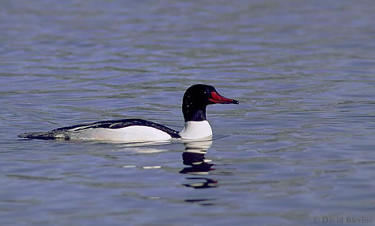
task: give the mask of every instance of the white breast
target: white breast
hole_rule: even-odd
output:
[[[152,127],[144,126],[129,126],[122,128],[117,129],[97,128],[91,128],[79,131],[75,131],[68,133],[70,139],[77,140],[102,140],[109,141],[128,142],[132,142],[155,141],[165,141],[173,138],[167,133]]]
[[[182,139],[190,139],[188,140],[195,139],[199,139],[210,138],[212,135],[212,130],[210,125],[208,121],[206,120],[202,121],[191,121],[185,122],[185,125],[184,129],[178,134],[180,135]]]

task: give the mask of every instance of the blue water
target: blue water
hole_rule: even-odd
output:
[[[207,2],[185,1],[44,1],[27,1],[18,0],[0,2],[0,225],[281,225],[342,225],[341,220],[350,225],[375,225],[375,99],[375,4],[371,1],[211,1]],[[43,131],[79,123],[126,118],[141,118],[158,122],[179,130],[183,127],[181,100],[186,88],[195,83],[213,84],[222,95],[239,100],[241,105],[217,105],[208,107],[208,118],[215,132],[212,144],[185,144],[177,142],[159,145],[139,145],[81,142],[22,140],[16,136],[22,132]]]

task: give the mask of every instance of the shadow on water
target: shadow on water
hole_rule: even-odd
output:
[[[210,171],[215,170],[213,167],[214,165],[211,160],[205,158],[205,154],[206,156],[207,150],[212,146],[213,140],[205,140],[203,141],[183,141],[185,148],[182,154],[183,165],[187,166],[178,171],[182,174],[190,175],[185,178],[189,183],[182,184],[186,187],[198,189],[214,188],[218,186],[218,181],[207,177]],[[124,144],[121,146],[128,148],[137,153],[145,154],[166,152],[169,150],[166,148],[162,148],[163,145],[168,145],[173,143],[171,142],[141,142],[139,143],[132,143]]]
[[[218,181],[203,176],[209,174],[209,171],[214,170],[212,167],[214,164],[209,160],[205,158],[205,155],[212,144],[212,141],[198,141],[192,142],[184,143],[186,148],[182,155],[184,165],[189,166],[184,168],[180,172],[181,174],[198,175],[200,177],[187,177],[186,179],[191,182],[183,185],[189,187],[196,189],[201,189],[217,187]]]

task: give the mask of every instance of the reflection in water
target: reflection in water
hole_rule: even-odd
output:
[[[209,171],[214,170],[214,165],[211,160],[205,158],[205,155],[212,144],[212,140],[208,141],[198,141],[184,142],[185,150],[182,155],[184,165],[189,166],[184,168],[179,172],[182,174],[187,174],[192,175],[185,178],[191,183],[183,184],[186,187],[190,187],[196,189],[210,188],[217,187],[218,181],[210,178],[204,177],[204,175],[209,175]],[[123,147],[127,148],[131,147],[131,150],[137,153],[158,153],[168,151],[168,149],[164,149],[156,145],[165,144],[167,143],[134,143],[130,144],[124,144]],[[159,169],[163,167],[157,165],[153,165],[151,166],[141,166],[142,169]],[[124,165],[123,168],[132,168],[138,166],[132,165]]]
[[[205,154],[207,153],[207,149],[211,147],[213,141],[195,141],[193,142],[184,143],[186,147],[185,151],[182,155],[183,159],[183,164],[190,166],[183,169],[179,172],[183,174],[200,175],[208,175],[210,170],[215,170],[211,167],[215,164],[211,164],[211,160],[205,159]],[[184,185],[184,186],[199,189],[216,187],[218,182],[218,181],[209,178],[201,177],[187,177],[186,179],[193,182]]]
[[[216,187],[218,182],[218,181],[212,179],[201,177],[189,177],[185,179],[192,180],[203,180],[200,182],[191,183],[187,184],[183,184],[187,187],[191,187],[196,189],[200,189]]]
[[[214,205],[213,201],[216,200],[212,198],[210,199],[190,199],[184,200],[188,203],[199,203],[201,205],[206,205],[204,206],[210,205]]]
[[[208,171],[213,170],[212,168],[213,164],[207,162],[211,162],[205,159],[205,153],[200,153],[186,152],[186,151],[182,154],[183,160],[183,164],[191,167],[185,167],[182,171],[181,169],[180,173],[187,174],[208,174]]]

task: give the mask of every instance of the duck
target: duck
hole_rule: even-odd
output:
[[[103,141],[128,142],[148,142],[169,141],[174,139],[189,140],[208,140],[212,139],[212,128],[207,120],[206,111],[206,106],[214,104],[239,104],[239,101],[227,98],[219,94],[213,86],[204,84],[195,84],[188,88],[183,95],[182,106],[182,111],[185,123],[183,128],[180,132],[158,123],[142,119],[127,119],[103,121],[81,124],[65,127],[58,128],[47,132],[30,132],[19,135],[20,138],[29,139],[60,140],[80,140]]]

